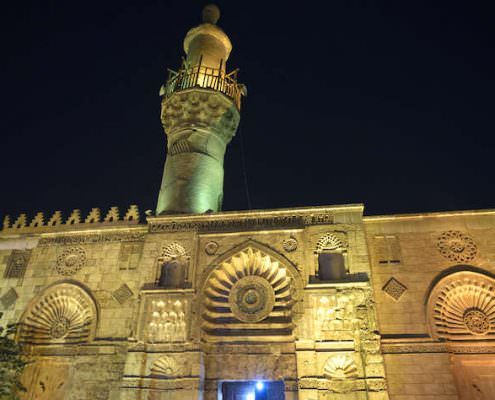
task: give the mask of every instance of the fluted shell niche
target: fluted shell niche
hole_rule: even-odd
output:
[[[294,301],[294,293],[293,278],[285,267],[268,255],[255,248],[248,247],[220,264],[209,276],[204,287],[204,303],[202,328],[207,337],[250,337],[255,340],[268,336],[290,335],[292,331],[292,308]]]
[[[63,283],[48,288],[26,311],[19,326],[18,337],[19,342],[29,344],[77,344],[90,341],[94,336],[97,320],[96,308],[93,299],[81,288],[73,284]]]
[[[495,335],[495,280],[483,274],[465,271],[452,274],[439,281],[430,294],[427,306],[427,311],[432,337],[456,341],[457,340],[476,340],[493,339]]]

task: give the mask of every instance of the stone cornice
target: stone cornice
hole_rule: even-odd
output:
[[[388,215],[366,216],[363,219],[366,224],[388,222],[392,222],[398,220],[406,220],[415,219],[415,220],[443,218],[450,217],[468,217],[473,216],[477,217],[482,216],[495,216],[495,209],[482,209],[478,210],[470,210],[454,211],[436,212],[420,213],[404,214]]]
[[[295,208],[288,209],[223,212],[207,214],[167,215],[147,218],[150,232],[174,232],[183,231],[226,232],[240,230],[279,229],[292,228],[301,228],[312,225],[326,225],[342,223],[346,224],[361,223],[362,219],[363,205],[358,204],[323,207]]]

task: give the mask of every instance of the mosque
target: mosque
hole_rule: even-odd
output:
[[[28,218],[25,214],[4,220],[0,238],[0,324],[18,323],[17,339],[32,362],[24,370],[25,399],[48,400],[218,400],[487,400],[495,398],[495,209],[401,215],[363,216],[363,204],[266,210],[222,212],[224,154],[239,124],[244,87],[226,66],[233,45],[218,24],[219,8],[206,5],[201,24],[189,30],[184,40],[185,59],[178,72],[172,71],[161,89],[161,119],[167,138],[167,155],[156,212],[143,216],[135,204],[121,212],[116,206],[103,213],[95,207],[85,216],[78,209],[64,217],[60,211],[48,217],[40,212]]]

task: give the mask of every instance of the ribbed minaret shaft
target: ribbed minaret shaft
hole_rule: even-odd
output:
[[[162,101],[161,120],[168,139],[165,167],[157,207],[157,214],[186,213],[201,213],[220,210],[223,197],[223,181],[224,175],[223,164],[226,147],[236,132],[240,117],[239,111],[242,86],[236,82],[235,73],[226,74],[226,63],[232,48],[229,38],[216,24],[220,13],[216,6],[210,5],[203,10],[203,23],[189,31],[184,40],[184,50],[187,57],[178,73],[170,71],[168,82],[161,89]]]

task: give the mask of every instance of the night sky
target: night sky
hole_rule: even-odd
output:
[[[355,203],[365,202],[366,215],[486,208],[495,208],[494,162],[495,138],[495,12],[492,1],[405,2],[327,1],[282,2],[276,1],[217,1],[223,13],[218,23],[232,39],[234,48],[227,68],[240,68],[239,80],[247,85],[249,95],[243,101],[240,127],[225,156],[224,210],[248,209],[241,157],[242,139],[252,209]],[[0,17],[2,33],[1,100],[0,214],[64,211],[136,204],[143,210],[155,208],[163,169],[166,142],[159,118],[160,108],[159,87],[166,78],[166,68],[178,69],[186,30],[200,23],[203,1],[35,1],[10,2]]]

